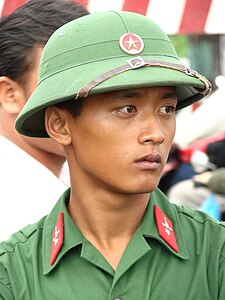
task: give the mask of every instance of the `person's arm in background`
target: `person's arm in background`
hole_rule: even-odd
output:
[[[204,173],[194,176],[194,181],[198,183],[200,183],[209,188],[212,192],[225,195],[225,168],[220,168],[213,171],[204,172]]]

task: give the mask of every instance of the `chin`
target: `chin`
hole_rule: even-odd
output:
[[[153,182],[155,183],[149,182],[145,184],[139,184],[139,186],[136,182],[136,184],[129,187],[128,186],[129,193],[134,194],[149,194],[154,191],[157,187],[158,186],[158,182]]]
[[[140,193],[150,193],[156,189],[159,183],[160,179],[160,177],[158,176],[147,176],[147,178],[141,178],[135,182],[134,186],[136,186],[136,189],[140,191]]]
[[[157,185],[156,185],[153,187],[141,188],[138,193],[141,194],[149,194],[153,192],[157,187]]]

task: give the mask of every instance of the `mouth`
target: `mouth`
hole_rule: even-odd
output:
[[[135,161],[136,164],[140,167],[144,169],[148,169],[153,170],[159,168],[160,164],[161,166],[162,159],[160,154],[148,154]]]

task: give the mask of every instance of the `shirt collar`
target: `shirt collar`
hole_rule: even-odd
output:
[[[70,190],[71,189],[67,189],[64,193],[59,200],[56,205],[51,212],[47,217],[44,224],[43,235],[43,246],[42,251],[43,251],[42,255],[43,259],[43,272],[45,276],[47,274],[56,267],[64,255],[71,249],[75,247],[84,243],[85,239],[84,237],[70,216],[67,210],[67,205],[69,200]],[[53,236],[56,226],[59,215],[62,211],[63,217],[63,240],[62,245],[59,251],[53,264],[50,264],[51,258],[51,253]]]
[[[43,246],[42,250],[43,264],[43,270],[45,276],[56,267],[64,255],[71,249],[84,243],[86,240],[70,216],[67,210],[67,205],[69,200],[70,190],[69,188],[61,197],[52,211],[47,217],[44,224],[43,235]],[[151,193],[150,200],[143,220],[140,226],[140,230],[143,236],[156,239],[169,251],[174,255],[182,259],[188,260],[189,258],[185,241],[183,237],[182,230],[178,215],[175,206],[171,204],[167,198],[160,190],[157,189]],[[154,213],[154,208],[156,205],[172,223],[174,232],[178,247],[178,252],[174,251],[171,247],[159,234]],[[63,214],[63,238],[62,245],[58,251],[54,262],[50,265],[51,257],[51,252],[54,235],[58,218],[61,213]]]
[[[174,255],[182,259],[188,260],[189,257],[185,241],[183,235],[181,226],[177,211],[175,206],[169,202],[168,198],[158,189],[151,193],[149,203],[143,220],[140,226],[140,230],[145,237],[153,238],[157,240],[168,250]],[[156,218],[154,211],[156,205],[171,222],[172,222],[174,233],[178,247],[178,252],[174,251],[170,245],[168,244],[166,240],[159,235],[159,229],[157,225]]]

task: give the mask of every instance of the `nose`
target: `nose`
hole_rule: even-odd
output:
[[[149,118],[149,116],[142,124],[141,129],[138,136],[138,142],[141,144],[150,144],[148,143],[156,144],[160,144],[164,142],[165,138],[164,134],[161,127],[160,122],[156,117],[152,118],[154,117]]]

